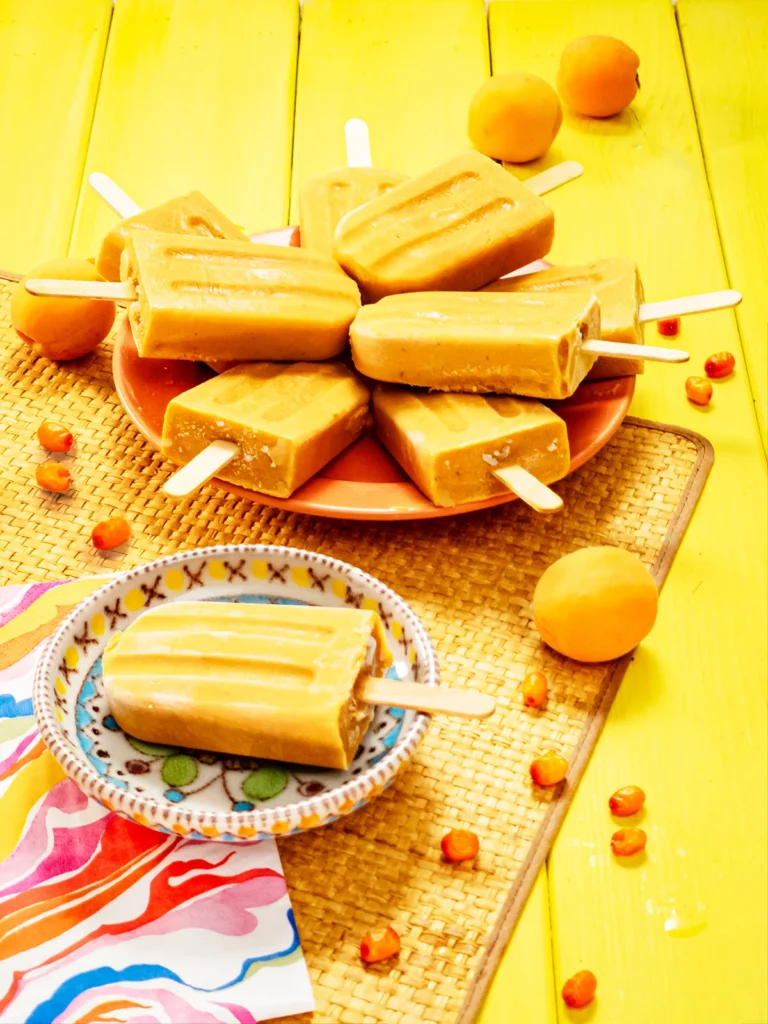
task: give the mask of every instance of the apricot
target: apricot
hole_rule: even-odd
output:
[[[92,264],[85,260],[72,258],[63,258],[44,263],[30,271],[15,287],[10,304],[11,323],[15,329],[31,346],[35,354],[62,361],[76,359],[93,351],[107,336],[112,328],[116,313],[115,302],[100,300],[35,296],[26,291],[25,283],[28,278],[68,279],[86,281],[105,281]]]
[[[637,92],[639,84],[638,77],[639,58],[636,52],[620,40],[609,36],[593,35],[576,39],[566,47],[562,54],[556,80],[557,90],[564,103],[577,114],[600,118],[608,117],[620,112],[631,103]]]
[[[535,75],[519,72],[494,75],[479,88],[469,105],[468,134],[473,144],[480,152],[489,157],[514,163],[524,163],[541,157],[554,141],[562,122],[562,108],[555,90],[546,82]]]
[[[564,556],[548,567],[539,579],[533,598],[535,625],[545,642],[557,652],[580,662],[608,661],[626,654],[648,635],[656,619],[658,602],[658,588],[649,571],[636,555],[622,548],[602,546],[584,548]]]

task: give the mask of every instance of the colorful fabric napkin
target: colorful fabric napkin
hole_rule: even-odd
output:
[[[233,846],[169,837],[125,820],[84,795],[63,773],[38,736],[32,716],[31,687],[38,650],[66,613],[102,581],[86,580],[62,584],[38,584],[0,588],[0,1023],[5,1024],[46,1024],[100,1022],[196,1024],[244,1024],[313,1010],[314,1001],[275,842]]]

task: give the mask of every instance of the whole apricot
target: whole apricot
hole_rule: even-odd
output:
[[[659,589],[649,571],[636,555],[622,548],[602,546],[583,548],[564,556],[548,567],[539,579],[533,598],[535,624],[544,641],[556,651],[577,661],[588,662],[608,661],[628,653],[649,633],[656,619]]]
[[[490,77],[475,94],[469,107],[468,134],[473,144],[480,152],[489,157],[514,163],[524,163],[541,157],[554,141],[562,122],[562,108],[555,90],[544,80],[532,74],[514,72]]]
[[[638,76],[639,58],[636,52],[622,41],[608,36],[595,35],[578,38],[568,45],[563,52],[557,74],[557,90],[564,103],[576,113],[597,118],[604,118],[618,113],[630,104],[636,95],[639,85]]]
[[[25,282],[30,278],[46,278],[101,282],[105,280],[92,263],[82,259],[64,258],[43,263],[31,271],[15,286],[10,305],[11,323],[16,330],[31,346],[35,354],[62,361],[76,359],[93,351],[110,332],[116,315],[115,302],[100,300],[43,296],[35,296],[26,291]]]

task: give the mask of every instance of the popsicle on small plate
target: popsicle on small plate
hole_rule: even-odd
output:
[[[480,501],[511,490],[538,511],[558,511],[562,506],[562,500],[546,486],[566,476],[570,465],[568,437],[565,422],[541,402],[495,395],[444,394],[388,385],[379,385],[374,389],[373,410],[378,437],[415,483],[438,506],[451,506]]]
[[[176,397],[168,404],[164,419],[162,454],[185,468],[166,483],[165,492],[177,497],[187,495],[216,475],[234,484],[278,497],[287,497],[354,441],[365,429],[371,393],[360,377],[341,363],[249,363],[236,366]]]

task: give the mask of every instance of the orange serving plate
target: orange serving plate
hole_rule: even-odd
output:
[[[228,491],[266,505],[324,517],[360,520],[405,520],[436,518],[492,507],[515,499],[511,493],[482,501],[449,508],[437,507],[422,494],[372,435],[365,435],[287,499],[278,499],[215,479],[213,483]],[[214,375],[212,370],[202,363],[140,359],[126,319],[115,342],[113,372],[118,395],[128,415],[149,443],[159,448],[165,410],[171,399]],[[634,392],[634,376],[584,383],[569,400],[549,404],[566,422],[571,453],[571,472],[582,465],[606,444],[624,420]],[[298,244],[298,230],[290,228],[254,236],[254,240],[283,244]]]

